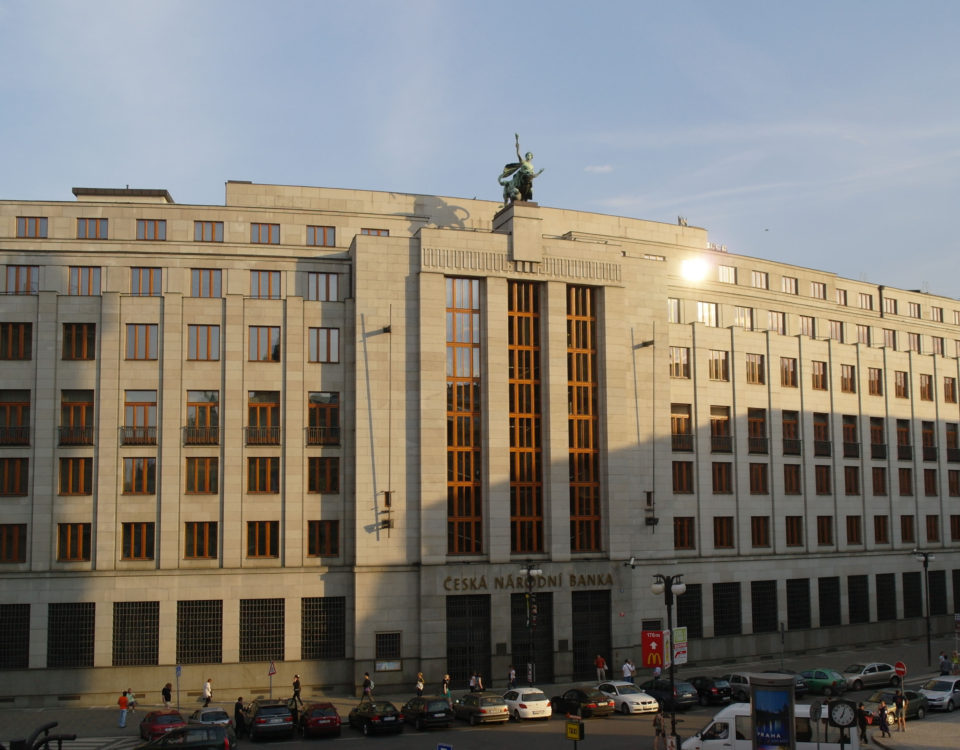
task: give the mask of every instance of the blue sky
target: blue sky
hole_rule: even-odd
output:
[[[535,199],[543,205],[672,222],[681,214],[731,251],[837,272],[846,277],[960,298],[955,219],[960,193],[960,3],[951,1],[823,0],[749,2],[737,0],[486,2],[447,0],[262,0],[121,0],[0,0],[0,131],[4,154],[0,175],[0,198],[72,200],[72,186],[167,188],[178,202],[222,204],[226,179],[500,199],[496,176],[513,155],[513,132],[546,170],[536,183]]]

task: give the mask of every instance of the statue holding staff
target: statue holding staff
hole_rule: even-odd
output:
[[[503,169],[498,181],[503,188],[503,196],[505,205],[511,202],[522,201],[531,201],[533,196],[533,180],[541,174],[544,170],[535,171],[533,164],[533,155],[531,151],[521,156],[519,145],[519,136],[515,132],[515,144],[518,162],[506,164]]]

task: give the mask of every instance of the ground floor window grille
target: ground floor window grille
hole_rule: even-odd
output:
[[[676,598],[676,617],[677,626],[687,627],[688,639],[703,638],[702,591],[701,584],[687,584],[685,593]]]
[[[903,618],[910,618],[919,617],[923,616],[923,598],[922,575],[919,571],[902,572],[903,608]]]
[[[779,625],[779,620],[777,600],[777,582],[773,580],[751,581],[752,628],[754,633],[777,632]]]
[[[820,615],[820,627],[838,626],[841,622],[840,603],[840,581],[838,577],[818,578],[819,611]]]
[[[94,667],[95,602],[85,602],[83,603],[48,603],[47,664],[47,668],[73,668]]]
[[[30,622],[30,604],[0,604],[0,632],[3,636],[0,640],[0,670],[28,669]]]
[[[714,636],[737,635],[742,634],[741,591],[740,582],[713,583],[714,629]]]
[[[345,597],[315,597],[301,599],[301,623],[302,659],[341,659],[345,657],[346,610]]]
[[[222,614],[223,604],[221,600],[186,600],[177,602],[177,664],[222,663]]]
[[[877,573],[875,581],[877,612],[877,620],[880,621],[896,619],[897,615],[896,586],[896,577],[894,573],[882,574]]]
[[[947,614],[946,575],[945,570],[931,570],[929,573],[929,609],[931,615],[942,615]]]
[[[848,576],[848,589],[849,623],[852,624],[865,623],[869,622],[869,599],[868,576],[864,575],[857,575],[853,576]]]
[[[114,602],[113,613],[113,666],[158,665],[159,621],[159,601],[151,602]]]
[[[260,661],[282,661],[284,657],[284,598],[274,599],[249,599],[240,601],[240,638],[239,649],[241,662]]]
[[[791,579],[786,580],[787,622],[787,628],[791,630],[807,629],[811,628],[810,587],[809,578]]]

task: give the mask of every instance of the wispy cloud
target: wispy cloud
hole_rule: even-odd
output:
[[[614,167],[609,164],[604,164],[602,165],[589,165],[584,168],[584,171],[591,173],[600,174],[605,174],[610,173],[614,171]]]

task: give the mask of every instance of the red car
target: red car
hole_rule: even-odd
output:
[[[341,718],[333,704],[328,702],[319,702],[306,704],[299,713],[299,731],[304,737],[327,736],[341,736]]]
[[[162,736],[175,729],[187,726],[187,722],[183,718],[179,711],[172,709],[162,709],[148,712],[141,722],[139,728],[141,738],[151,740]]]

